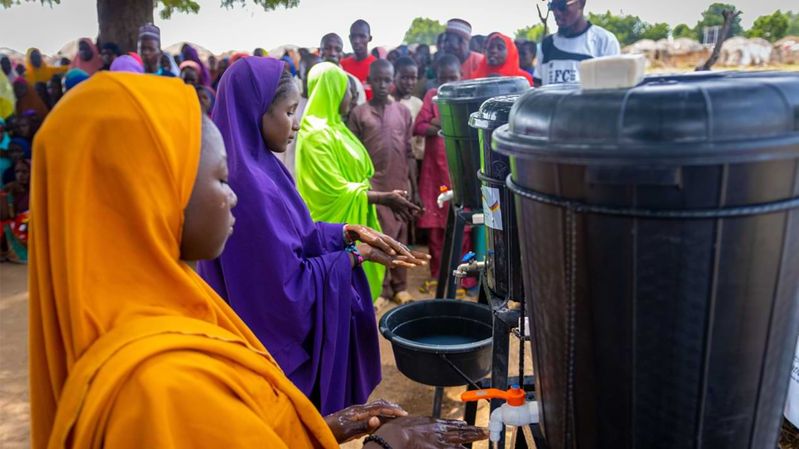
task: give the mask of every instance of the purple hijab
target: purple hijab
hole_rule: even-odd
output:
[[[114,60],[110,66],[109,71],[120,72],[144,73],[144,68],[136,59],[129,55],[123,55],[114,59]]]
[[[185,60],[189,60],[194,62],[198,64],[201,68],[201,72],[199,75],[199,80],[200,84],[210,87],[212,82],[209,71],[206,65],[202,62],[196,49],[188,44],[184,44],[184,46],[182,49],[182,55]],[[177,74],[178,76],[181,74]]]
[[[271,58],[246,58],[231,66],[221,79],[212,118],[221,131],[228,153],[229,183],[238,196],[238,204],[233,212],[237,220],[235,230],[220,258],[199,263],[199,273],[232,307],[255,333],[294,384],[308,396],[324,415],[364,402],[380,381],[381,372],[376,321],[368,283],[362,269],[351,267],[349,255],[344,251],[342,224],[314,223],[286,168],[265,145],[260,129],[262,117],[273,100],[284,63]]]

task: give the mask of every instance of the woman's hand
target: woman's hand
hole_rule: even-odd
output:
[[[412,221],[414,217],[418,215],[422,212],[422,208],[410,201],[410,199],[407,191],[399,190],[395,190],[391,192],[385,192],[378,204],[379,204],[389,207],[400,219],[406,222]]]
[[[374,434],[381,437],[394,449],[436,449],[457,448],[464,444],[486,439],[489,435],[486,429],[473,426],[468,426],[465,422],[456,420],[443,420],[426,417],[400,417],[385,423]],[[371,449],[381,447],[375,443],[370,442],[365,445],[364,449]]]
[[[359,241],[365,243],[382,251],[391,256],[401,255],[402,256],[413,256],[407,247],[388,236],[366,226],[346,224],[344,227],[344,232],[347,240],[351,242]]]
[[[341,443],[373,433],[383,424],[387,421],[395,418],[407,416],[407,413],[399,406],[384,400],[380,400],[363,405],[357,405],[349,407],[339,412],[329,415],[324,418],[338,442]]]
[[[437,137],[441,129],[440,126],[435,124],[431,122],[428,126],[426,130],[425,135],[428,137]]]
[[[395,268],[399,267],[410,268],[426,265],[430,258],[428,255],[414,251],[410,251],[408,256],[399,254],[392,256],[381,250],[365,243],[360,243],[356,245],[359,252],[365,261],[369,261],[381,264],[389,268]]]

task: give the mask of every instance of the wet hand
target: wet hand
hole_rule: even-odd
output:
[[[324,418],[338,442],[341,443],[373,433],[384,423],[395,418],[407,416],[407,413],[399,405],[383,400],[379,400],[363,405],[357,405],[349,407],[339,412],[329,415]]]
[[[409,255],[405,255],[397,254],[392,256],[377,248],[364,243],[359,243],[357,246],[358,251],[365,260],[381,264],[389,268],[398,268],[396,267],[411,268],[426,265],[430,258],[428,255],[418,252],[405,249]]]
[[[402,220],[409,223],[413,218],[421,213],[422,209],[417,205],[411,202],[407,191],[401,190],[394,190],[394,191],[386,193],[380,204],[387,206]]]
[[[452,420],[444,420],[425,417],[401,417],[386,423],[374,433],[383,438],[395,449],[434,449],[459,448],[464,444],[487,439],[488,431],[483,428],[466,425],[464,421]],[[374,443],[368,443],[364,448],[380,447]]]
[[[354,242],[359,241],[373,247],[378,249],[391,256],[401,255],[402,256],[413,256],[407,247],[388,236],[382,233],[365,226],[359,225],[353,225],[347,224],[344,228],[345,233],[349,241]]]

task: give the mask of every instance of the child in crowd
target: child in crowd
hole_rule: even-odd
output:
[[[421,110],[415,121],[414,128],[414,135],[425,137],[425,148],[418,185],[419,193],[424,210],[417,222],[417,227],[430,230],[428,241],[431,258],[430,267],[431,275],[434,280],[438,278],[440,262],[443,248],[448,212],[448,205],[440,209],[437,204],[437,198],[441,192],[441,187],[451,188],[444,139],[438,135],[441,128],[439,110],[433,99],[437,92],[437,88],[432,88],[426,93]],[[461,62],[457,57],[451,54],[444,54],[436,63],[437,81],[439,85],[460,80],[461,76]],[[425,283],[428,289],[434,285],[435,281]],[[469,238],[465,236],[464,242],[468,242]]]
[[[413,121],[409,109],[391,98],[390,91],[394,78],[394,69],[388,60],[380,59],[371,64],[368,81],[372,88],[373,96],[370,101],[353,109],[350,114],[348,124],[353,133],[361,140],[368,151],[374,165],[375,173],[371,180],[372,189],[381,192],[401,191],[406,197],[409,191],[415,192],[416,166],[411,149],[411,133]],[[416,211],[404,211],[397,213],[385,206],[377,205],[378,218],[383,232],[403,244],[407,244],[409,223],[413,220]],[[405,267],[396,267],[388,270],[384,279],[381,297],[401,304],[412,299],[407,289],[407,275]]]
[[[393,99],[407,107],[410,111],[412,120],[415,121],[422,107],[423,103],[421,99],[413,95],[413,91],[416,85],[418,77],[418,68],[417,63],[411,58],[406,56],[398,59],[394,67],[395,73]],[[413,136],[411,141],[413,154],[416,160],[421,161],[424,154],[424,138],[421,136]]]
[[[349,38],[353,51],[351,56],[341,59],[340,65],[345,71],[358,79],[362,84],[364,88],[367,101],[372,99],[372,95],[371,86],[368,85],[367,80],[369,73],[371,64],[378,59],[369,53],[368,46],[372,39],[370,25],[365,21],[360,19],[351,24]]]
[[[30,159],[17,159],[12,167],[14,172],[14,180],[4,185],[0,191],[0,262],[7,260],[14,263],[27,263],[27,244],[29,213],[29,200],[31,163]]]
[[[320,56],[323,61],[330,62],[341,67],[343,54],[343,40],[337,33],[328,33],[322,37],[320,45]],[[357,96],[355,100],[358,105],[364,104],[367,100],[365,90],[362,82],[352,74],[347,72],[349,79],[356,82]]]
[[[478,67],[475,77],[480,78],[494,76],[516,76],[526,78],[529,84],[533,86],[533,80],[531,74],[523,70],[520,65],[520,61],[519,52],[515,43],[511,38],[498,32],[489,35],[486,41],[485,52],[485,57]]]

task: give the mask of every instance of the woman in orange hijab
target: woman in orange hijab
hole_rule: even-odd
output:
[[[37,135],[31,194],[30,277],[30,380],[33,448],[221,448],[331,448],[348,439],[375,430],[396,449],[402,449],[418,439],[438,439],[455,445],[484,437],[483,431],[456,423],[406,417],[400,409],[384,402],[348,409],[323,419],[305,396],[291,384],[255,336],[216,293],[192,269],[190,261],[218,256],[235,223],[230,211],[238,200],[227,184],[227,167],[223,141],[213,123],[201,114],[195,91],[177,79],[145,77],[136,74],[101,72],[60,101]]]
[[[478,68],[476,77],[481,78],[492,76],[521,76],[526,78],[532,87],[533,83],[532,76],[527,72],[520,68],[520,61],[518,49],[512,39],[498,32],[489,35],[486,40],[485,49],[485,57]]]
[[[24,77],[29,84],[33,86],[40,82],[48,83],[55,74],[63,74],[70,68],[67,66],[49,66],[42,56],[40,50],[36,48],[29,48],[26,54],[25,69]]]
[[[30,111],[34,112],[40,122],[48,116],[49,110],[42,99],[32,87],[28,83],[24,78],[20,77],[14,81],[13,88],[17,100],[15,110],[17,117],[21,117]]]

